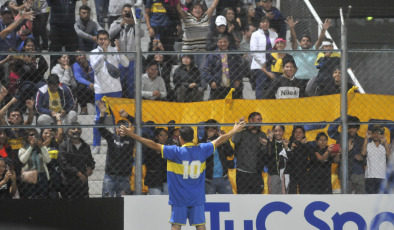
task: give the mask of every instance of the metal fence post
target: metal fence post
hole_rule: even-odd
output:
[[[340,101],[341,105],[341,119],[342,123],[341,144],[341,186],[343,195],[348,193],[347,183],[348,177],[348,129],[347,108],[348,110],[347,101],[348,103],[347,96],[347,86],[348,82],[347,67],[347,30],[345,21],[342,12],[342,8],[340,8],[341,24],[341,47],[342,51],[341,56],[341,99]]]
[[[142,69],[141,38],[140,33],[141,35],[141,20],[142,14],[138,20],[136,17],[135,32],[136,51],[135,72],[135,111],[136,133],[137,135],[141,136],[142,132],[141,123],[142,125],[142,97],[141,92],[142,82],[141,78],[142,74]],[[142,195],[142,143],[136,142],[135,166],[135,195]],[[135,5],[133,8],[135,13]]]

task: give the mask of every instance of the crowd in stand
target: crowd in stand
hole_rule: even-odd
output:
[[[315,44],[309,35],[302,35],[298,41],[295,26],[299,23],[290,16],[285,18],[278,9],[272,6],[272,0],[256,1],[255,6],[236,0],[227,1],[215,0],[209,5],[200,0],[188,0],[183,3],[176,0],[146,0],[144,16],[151,41],[148,49],[158,53],[144,58],[144,73],[142,77],[142,99],[181,102],[195,102],[203,100],[205,90],[209,89],[209,100],[224,99],[233,87],[233,99],[243,99],[244,78],[249,77],[256,99],[279,99],[336,94],[340,92],[341,73],[339,68],[340,54],[332,51],[334,42],[324,37],[331,24],[330,20],[325,21]],[[133,11],[132,0],[96,0],[97,22],[90,18],[91,10],[84,0],[76,18],[75,12],[76,0],[28,0],[23,2],[6,1],[1,8],[0,35],[0,51],[15,51],[15,54],[0,56],[1,99],[0,121],[2,126],[31,125],[36,114],[36,125],[77,125],[79,103],[81,116],[88,114],[87,103],[96,105],[96,124],[103,124],[108,109],[100,102],[103,97],[135,98],[135,54],[116,54],[116,52],[135,52],[135,20],[143,15],[141,11]],[[134,141],[119,129],[114,134],[103,128],[94,128],[93,149],[80,138],[82,130],[78,128],[64,129],[60,126],[56,129],[43,129],[38,133],[36,129],[8,128],[0,129],[0,197],[13,197],[18,190],[18,197],[26,198],[88,197],[88,178],[96,167],[92,155],[100,152],[101,136],[108,142],[108,147],[102,196],[118,196],[130,193],[130,178],[133,161]],[[269,177],[268,187],[270,193],[331,193],[331,163],[339,161],[340,151],[327,143],[328,135],[320,132],[314,142],[306,142],[304,126],[294,127],[290,140],[283,139],[284,127],[277,125],[265,133],[257,125],[233,136],[234,149],[229,143],[221,146],[207,162],[207,193],[233,193],[227,174],[229,168],[236,168],[237,193],[261,193],[264,186],[261,173],[267,170]],[[390,150],[382,127],[371,127],[364,140],[356,134],[360,126],[349,128],[349,141],[350,181],[356,193],[375,193],[384,174],[384,169]],[[165,163],[158,153],[145,149],[144,156],[147,172],[144,183],[150,187],[149,194],[166,194]],[[145,134],[161,144],[179,144],[177,130],[160,128]],[[85,54],[52,56],[49,64],[38,51],[63,51],[91,52],[88,59]],[[210,126],[201,131],[200,142],[212,140],[220,134],[220,127]],[[178,57],[160,54],[160,52],[177,50],[175,42],[182,42],[181,50],[186,52],[215,51],[211,54],[183,54]],[[308,51],[322,48],[323,52],[283,52],[287,44],[286,35],[287,27],[291,34],[291,49]],[[247,120],[251,123],[262,123],[260,113],[252,113]],[[120,116],[133,123],[135,119],[122,110]],[[329,136],[339,141],[337,128]],[[244,51],[246,54],[227,54],[226,51]],[[28,118],[24,122],[23,115],[27,110]],[[49,16],[49,37],[46,29]],[[122,120],[118,125],[129,125]],[[218,123],[212,119],[206,123]],[[18,55],[19,51],[29,54]]]

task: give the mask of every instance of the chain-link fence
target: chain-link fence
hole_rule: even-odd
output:
[[[4,53],[1,62],[2,89],[0,95],[2,106],[0,113],[2,129],[0,139],[2,145],[0,165],[4,197],[38,198],[73,197],[106,197],[136,193],[167,194],[167,163],[157,151],[139,146],[120,129],[120,125],[131,126],[144,137],[164,145],[181,145],[179,130],[181,126],[192,126],[194,131],[194,144],[212,141],[222,134],[229,132],[234,122],[243,119],[248,123],[246,130],[233,136],[230,141],[218,147],[205,163],[206,193],[271,194],[287,194],[377,193],[386,175],[387,158],[390,154],[394,129],[392,92],[394,85],[390,83],[389,68],[394,59],[394,50],[347,50],[350,80],[347,86],[347,121],[341,120],[341,80],[346,73],[341,72],[341,50],[335,50],[332,41],[319,39],[318,26],[305,6],[297,3],[295,8],[283,3],[281,10],[298,21],[293,32],[282,19],[273,23],[275,32],[261,33],[248,24],[263,26],[252,17],[254,6],[240,7],[241,25],[235,26],[229,18],[204,19],[211,32],[202,43],[211,47],[204,51],[199,50],[198,42],[186,36],[193,34],[184,22],[183,33],[190,33],[183,37],[179,26],[166,30],[157,26],[144,32],[153,33],[149,46],[150,52],[135,52],[136,32],[129,21],[134,13],[128,11],[113,25],[108,26],[109,33],[99,33],[96,37],[98,48],[91,52],[80,51],[73,53],[38,52],[40,45],[34,40],[28,38],[21,43],[21,53]],[[348,139],[345,152],[341,147],[341,124],[346,124]],[[221,25],[234,25],[234,33],[220,33]],[[346,190],[341,189],[341,178],[346,178]],[[332,21],[330,32],[339,31]],[[186,22],[192,23],[191,15],[185,14]],[[298,43],[291,39],[292,32],[296,33]],[[268,42],[275,50],[267,51]],[[221,6],[224,12],[232,11]],[[183,52],[176,45],[181,44]],[[316,49],[311,48],[316,41]]]

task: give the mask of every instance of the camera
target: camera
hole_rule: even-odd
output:
[[[125,14],[126,19],[127,18],[131,18],[131,12],[129,12]]]

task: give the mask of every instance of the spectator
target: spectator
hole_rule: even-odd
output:
[[[63,124],[68,125],[72,123],[77,121],[77,116],[76,112],[71,109],[74,107],[74,100],[71,92],[69,88],[65,85],[59,85],[59,78],[56,74],[52,74],[48,76],[47,85],[42,86],[37,92],[36,101],[36,111],[40,114],[37,120],[37,125],[50,125],[54,123],[55,119],[57,120],[56,116],[57,112],[61,114],[60,119]]]
[[[268,85],[274,78],[278,77],[283,74],[283,67],[282,62],[283,64],[283,59],[293,60],[293,58],[290,54],[284,53],[269,53],[267,57],[267,59],[262,68],[262,69],[266,76],[268,76],[269,81]],[[274,50],[280,50],[278,51],[284,50],[287,41],[281,38],[277,38],[275,41]],[[268,88],[270,86],[269,85],[266,87]]]
[[[174,73],[173,80],[175,86],[176,96],[178,102],[195,102],[203,100],[204,92],[201,83],[200,73],[194,62],[194,55],[182,55],[181,61],[181,65],[176,69]]]
[[[260,27],[259,26],[259,20],[256,16],[256,11],[252,3],[245,3],[241,8],[240,15],[239,15],[241,31],[244,31],[249,29],[249,25],[253,25],[256,28]]]
[[[7,165],[5,160],[4,158],[0,158],[0,199],[10,199],[15,195],[17,191],[16,174],[14,170],[11,170],[7,169]]]
[[[88,113],[87,103],[91,103],[94,104],[94,72],[89,61],[86,58],[86,54],[76,55],[76,61],[72,67],[76,82],[77,82],[77,97],[81,107],[80,115],[87,115]],[[81,50],[77,50],[77,52],[84,52]]]
[[[285,18],[277,8],[272,6],[272,0],[262,0],[261,2],[261,6],[257,6],[256,9],[256,16],[257,18],[261,18],[266,17],[269,21],[270,27],[277,33],[280,38],[286,39],[286,27]]]
[[[146,23],[148,30],[149,35],[151,39],[150,48],[149,50],[151,50],[153,46],[153,39],[157,39],[161,40],[166,51],[173,51],[174,49],[175,38],[177,37],[176,32],[176,22],[172,21],[169,16],[168,8],[166,9],[163,3],[163,1],[159,0],[147,0],[145,4],[145,17]]]
[[[283,75],[275,78],[270,85],[264,97],[264,98],[268,99],[272,99],[276,98],[277,99],[298,98],[305,97],[305,85],[298,79],[294,77],[297,70],[297,66],[292,58],[285,58],[282,63],[283,71],[284,71]]]
[[[275,40],[278,36],[276,32],[270,31],[269,28],[270,23],[267,17],[262,17],[260,21],[259,29],[252,34],[250,42],[250,51],[262,51],[271,50]],[[252,73],[253,73],[252,77],[256,83],[256,90],[255,88],[256,99],[262,99],[264,95],[264,89],[268,84],[269,80],[262,70],[262,68],[267,59],[268,53],[253,53],[253,58],[251,66]]]
[[[113,97],[122,97],[122,88],[120,80],[120,76],[119,65],[120,64],[124,67],[128,67],[129,61],[126,56],[122,54],[110,55],[104,54],[107,52],[116,52],[120,51],[119,42],[115,41],[116,49],[110,45],[109,35],[107,31],[103,30],[98,32],[98,42],[98,47],[92,51],[92,55],[90,57],[90,62],[95,75],[94,79],[95,79],[94,83],[95,101],[100,101],[104,96]],[[100,149],[100,145],[101,139],[97,129],[95,127],[93,130],[94,135],[93,140],[93,146],[92,153],[95,154],[99,153]],[[96,125],[100,115],[100,112],[96,104]]]
[[[22,51],[25,52],[29,52],[33,53],[32,55],[28,55],[24,56],[24,63],[25,61],[23,80],[26,81],[30,81],[36,84],[37,85],[43,84],[44,80],[44,74],[45,76],[47,69],[48,71],[48,64],[44,57],[41,55],[34,55],[35,52],[36,54],[36,40],[35,40],[31,38],[27,38],[24,42]]]
[[[289,147],[289,141],[283,138],[283,135],[285,131],[285,127],[282,125],[274,125],[271,132],[269,129],[267,133],[269,138],[268,147],[267,163],[268,173],[268,190],[269,194],[285,194],[288,185],[287,178],[284,173],[288,156],[292,150]]]
[[[372,130],[367,130],[362,148],[361,155],[366,157],[367,162],[365,174],[365,188],[366,194],[375,194],[379,193],[380,185],[386,177],[386,166],[387,160],[390,156],[390,150],[389,145],[384,134],[384,128],[379,125],[372,126]]]
[[[236,49],[236,46],[234,36],[227,31],[227,21],[225,17],[220,15],[216,17],[215,23],[216,27],[209,33],[207,40],[207,50],[212,51],[217,49],[218,47],[217,42],[218,44],[218,39],[220,35],[226,35],[228,38],[229,44],[229,48],[232,49]]]
[[[227,32],[230,34],[234,34],[235,32],[239,32],[241,31],[240,24],[241,23],[239,19],[235,17],[235,11],[231,8],[227,7],[223,9],[222,15],[226,18],[227,24]]]
[[[109,34],[112,40],[117,38],[118,40],[120,51],[134,52],[136,51],[135,40],[135,30],[134,28],[135,24],[135,20],[131,12],[133,7],[129,4],[125,4],[122,9],[121,13],[121,17],[118,18],[110,25]],[[128,67],[121,66],[122,73],[121,76],[121,80],[123,91],[123,97],[128,98],[134,98],[135,92],[135,88],[134,81],[135,83],[134,68],[135,54],[126,54],[129,61]],[[140,36],[143,38],[144,34],[142,30]]]
[[[90,51],[97,47],[97,32],[104,29],[98,24],[98,23],[90,19],[91,8],[86,5],[82,5],[79,9],[79,18],[77,18],[75,23],[74,26],[75,31],[78,37],[78,48],[84,51]]]
[[[49,197],[49,181],[50,177],[47,164],[51,161],[47,148],[43,142],[39,134],[36,129],[28,129],[26,133],[25,142],[26,144],[19,151],[19,158],[21,162],[24,166],[22,170],[22,182],[19,186],[19,194],[21,198],[33,198],[35,199],[40,198],[40,199]],[[33,184],[24,180],[24,173],[30,171],[37,171],[38,173],[37,182]]]
[[[105,128],[100,128],[98,129],[101,136],[107,141],[108,145],[105,168],[105,173],[103,183],[102,197],[120,197],[131,193],[130,188],[130,177],[132,173],[132,167],[134,159],[133,154],[134,145],[134,140],[121,131],[119,127],[115,127],[115,134],[112,133]],[[130,116],[122,109],[119,116],[130,119],[128,121],[123,119],[118,121],[116,125],[122,125],[129,126],[129,121],[134,124],[134,118]],[[104,124],[105,118],[105,114],[107,109],[104,103],[100,101],[99,105],[100,113],[99,124]]]
[[[242,82],[243,72],[241,65],[241,60],[240,56],[235,54],[212,54],[208,55],[206,64],[203,72],[203,76],[209,84],[211,88],[210,93],[210,100],[224,99],[229,92],[230,92],[231,88],[235,88],[235,92],[233,94],[233,99],[242,99],[242,94],[243,86]],[[225,35],[220,35],[218,39],[216,51],[226,51],[230,50],[229,45],[228,37]]]
[[[325,34],[328,29],[331,25],[331,19],[326,19],[323,25],[322,24],[322,29],[316,43],[312,46],[312,40],[310,36],[306,34],[302,35],[301,39],[302,40],[298,41],[295,29],[295,25],[298,24],[298,21],[294,21],[292,16],[288,16],[286,22],[289,27],[291,33],[292,45],[292,50],[305,50],[303,51],[315,50],[321,46],[323,39],[324,41]],[[297,52],[292,54],[299,69],[296,74],[297,78],[305,81],[305,85],[310,78],[316,77],[318,73],[318,69],[314,65],[317,58],[317,52]]]
[[[312,146],[309,145],[305,136],[305,129],[301,126],[294,126],[289,142],[289,146],[291,150],[287,154],[288,159],[284,173],[289,175],[289,181],[288,190],[287,190],[289,194],[309,194],[309,176],[308,172]]]
[[[340,94],[341,90],[341,67],[339,66],[337,66],[333,68],[332,79],[325,82],[328,84],[317,86],[315,96],[325,95]],[[349,91],[354,85],[350,82],[348,82],[347,85],[347,91]]]
[[[6,134],[5,129],[0,129],[0,159],[3,158],[7,158],[9,154],[11,154],[12,149],[11,148],[8,144],[7,142],[7,138]]]
[[[207,158],[206,163],[205,194],[233,194],[232,187],[228,177],[228,168],[234,168],[235,164],[234,161],[234,151],[229,141],[227,141],[222,145],[215,149],[214,154]],[[220,131],[218,126],[205,126],[204,129],[204,134],[203,138],[198,142],[202,143],[206,143],[216,139],[224,132]],[[216,124],[218,123],[215,119],[210,119],[204,123],[208,124]],[[231,160],[228,159],[231,158]]]
[[[225,1],[221,0],[217,5],[216,10],[216,15],[224,15],[223,12],[225,8],[230,8],[235,12],[239,13],[243,4],[243,1],[239,0],[233,0]]]
[[[250,83],[253,90],[255,90],[256,86],[255,80],[253,76],[253,73],[250,68],[252,63],[253,57],[251,53],[244,53],[242,56],[242,65],[240,66],[243,66]],[[256,31],[256,27],[252,25],[247,25],[245,30],[242,31],[243,37],[241,41],[240,45],[238,49],[239,51],[243,51],[247,52],[250,51],[250,42],[252,33]]]
[[[143,149],[145,164],[147,168],[144,184],[149,187],[148,195],[168,195],[168,190],[166,174],[167,172],[167,164],[166,160],[162,158],[160,153],[152,149],[146,148],[144,145],[144,151]],[[168,138],[168,134],[166,129],[162,128],[157,128],[154,132],[154,140],[155,142],[163,145],[167,144]]]
[[[108,26],[110,27],[114,21],[118,19],[119,17],[123,15],[123,10],[125,5],[130,5],[131,7],[134,3],[134,1],[130,0],[109,0],[108,15]],[[141,30],[140,32],[142,32]],[[138,16],[137,17],[138,19]]]
[[[183,42],[182,51],[206,51],[207,47],[207,40],[209,32],[209,23],[215,9],[219,1],[220,0],[214,0],[211,6],[205,12],[203,9],[203,5],[197,3],[193,5],[190,9],[190,13],[182,9],[180,3],[177,6],[177,10],[184,24]],[[198,69],[201,73],[205,64],[205,55],[195,55],[195,61]]]
[[[16,33],[20,24],[26,20],[32,20],[34,19],[33,12],[31,11],[22,13],[20,17],[18,19],[13,22],[11,11],[8,7],[2,7],[1,10],[0,31],[0,51],[8,51],[10,48],[15,50],[16,48]],[[0,56],[1,60],[7,57],[5,56]]]
[[[82,132],[81,128],[74,127],[67,130],[67,134],[69,138],[63,143],[59,147],[59,153],[58,158],[62,180],[62,190],[61,194],[62,198],[88,198],[89,194],[88,177],[92,175],[95,166],[95,162],[93,158],[91,153],[90,146],[80,137]],[[75,122],[70,125],[80,125]]]
[[[94,0],[96,11],[97,17],[97,21],[102,28],[105,29],[105,18],[107,17],[109,8],[109,4],[110,0]],[[107,24],[110,25],[110,23]],[[116,0],[119,1],[121,0]]]
[[[18,58],[11,60],[9,64],[9,69],[10,73],[9,74],[7,88],[9,97],[10,96],[16,96],[19,87],[24,73],[23,67],[24,65],[24,61]]]
[[[317,145],[314,152],[311,157],[310,178],[311,194],[332,194],[331,169],[332,164],[335,160],[336,163],[340,158],[340,153],[336,154],[333,150],[334,145],[327,146],[328,136],[323,132],[319,132],[316,137],[316,141]]]
[[[167,93],[165,85],[163,78],[158,75],[158,66],[156,63],[152,62],[147,64],[147,66],[146,73],[142,75],[142,97],[145,99],[153,100],[164,99],[167,95]]]
[[[328,51],[326,52],[320,52],[317,57],[315,64],[315,67],[319,70],[318,74],[316,78],[316,83],[315,83],[317,87],[324,87],[328,82],[332,80],[331,76],[335,67],[340,65],[340,56],[341,56],[339,52],[334,52]],[[334,49],[333,42],[331,39],[327,39],[322,42],[320,49],[325,50],[332,50]]]
[[[154,55],[149,55],[146,61],[146,62],[151,63],[156,63],[158,67],[158,73],[161,78],[163,78],[166,87],[167,95],[166,97],[167,101],[175,101],[175,93],[171,85],[171,76],[172,66],[176,64],[176,60],[174,60],[174,56],[158,54]],[[153,51],[158,50],[164,51],[164,49],[160,40],[159,41],[158,39],[154,45]]]
[[[349,125],[348,132],[348,185],[348,189],[347,193],[364,194],[365,192],[365,171],[364,173],[365,159],[361,154],[362,148],[364,142],[364,138],[360,137],[357,133],[361,125]],[[330,125],[328,129],[328,134],[330,138],[335,139],[339,145],[341,141],[341,134],[338,130],[340,125]],[[358,117],[348,115],[348,122],[360,122]],[[334,121],[338,121],[341,119],[339,118]]]
[[[47,27],[49,17],[49,13],[50,9],[46,0],[34,0],[32,4],[32,11],[33,9],[35,15],[35,19],[33,21],[33,35],[34,37],[37,41],[37,50],[48,50],[48,36],[46,27]],[[39,42],[41,41],[42,43]]]
[[[71,0],[67,1],[61,0],[46,0],[50,8],[50,38],[51,42],[50,47],[50,51],[56,52],[57,51],[62,51],[63,46],[66,51],[75,51],[78,46],[78,38],[76,32],[74,28],[75,20],[75,12],[76,0]],[[51,60],[51,66],[54,65],[54,60]]]
[[[51,73],[57,75],[61,84],[66,86],[70,88],[74,94],[76,87],[76,83],[70,63],[69,56],[67,55],[60,55],[62,56],[58,56],[57,61],[58,59],[58,63],[52,68]]]
[[[61,178],[59,166],[58,157],[59,145],[63,142],[64,136],[63,129],[61,125],[60,114],[56,114],[58,129],[41,129],[41,137],[43,141],[43,145],[45,145],[48,151],[51,161],[47,165],[48,170],[50,178],[49,185],[49,198],[58,198],[60,197],[59,193],[61,192]]]
[[[24,121],[21,111],[17,105],[18,100],[14,96],[0,111],[0,125],[5,126],[9,125],[11,128],[4,129],[7,137],[7,142],[11,147],[12,151],[8,152],[8,158],[12,161],[17,177],[20,177],[22,165],[20,161],[18,156],[19,150],[23,145],[23,139],[26,134],[26,130],[21,128],[12,128],[12,126],[24,125],[25,126],[31,125],[34,117],[34,100],[26,100],[26,106],[28,109],[28,118]],[[4,97],[5,92],[3,90],[1,93],[1,97],[5,98]],[[4,118],[5,113],[7,118],[8,124]]]
[[[264,182],[261,174],[263,170],[265,161],[263,152],[266,154],[267,148],[267,137],[265,133],[261,131],[261,126],[248,126],[245,130],[233,136],[232,141],[234,144],[235,154],[237,165],[236,178],[237,194],[260,194],[263,192]],[[248,118],[249,123],[262,123],[262,118],[260,113],[256,112],[252,112]],[[240,121],[244,121],[243,117]]]

